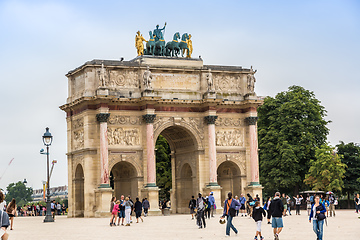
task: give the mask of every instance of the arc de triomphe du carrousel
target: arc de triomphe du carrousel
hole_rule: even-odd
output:
[[[171,153],[172,185],[170,196],[172,213],[189,213],[188,204],[191,196],[201,192],[207,196],[212,190],[217,204],[217,211],[221,211],[222,203],[230,190],[236,195],[249,193],[253,196],[262,196],[262,188],[259,182],[257,127],[257,108],[263,103],[254,93],[255,71],[251,68],[236,66],[204,65],[202,58],[191,58],[192,46],[190,34],[183,34],[180,42],[180,33],[174,34],[174,40],[165,44],[161,30],[157,28],[148,43],[155,42],[155,47],[141,45],[144,38],[138,31],[136,38],[136,45],[139,56],[129,61],[99,60],[89,61],[66,74],[68,81],[68,97],[66,103],[59,108],[66,112],[68,152],[69,217],[100,217],[109,215],[111,196],[129,195],[142,199],[147,197],[150,203],[149,215],[160,214],[158,194],[159,189],[156,185],[156,173],[155,142],[159,135],[163,135],[170,145]],[[109,175],[114,179],[110,186]]]

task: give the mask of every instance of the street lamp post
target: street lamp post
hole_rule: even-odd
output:
[[[43,153],[47,155],[47,187],[46,198],[47,196],[46,205],[46,214],[45,218],[43,222],[54,222],[54,220],[51,214],[51,208],[50,195],[50,191],[49,184],[50,186],[49,167],[49,146],[51,145],[53,137],[49,131],[49,129],[47,126],[46,131],[42,137],[43,138],[43,142],[46,147],[46,153]]]

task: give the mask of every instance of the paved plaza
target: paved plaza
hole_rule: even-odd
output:
[[[219,215],[207,221],[207,225],[206,229],[198,229],[194,222],[189,215],[179,215],[149,217],[145,218],[143,223],[134,223],[129,227],[120,226],[114,227],[109,227],[109,219],[105,218],[67,218],[63,216],[56,217],[56,223],[42,223],[43,217],[16,217],[14,225],[14,230],[10,232],[10,240],[32,239],[41,240],[49,239],[53,240],[70,239],[82,240],[103,239],[148,239],[146,240],[158,239],[225,239],[225,225],[219,224]],[[328,218],[328,226],[324,226],[324,239],[328,240],[351,239],[359,239],[360,229],[360,220],[353,210],[342,210],[337,212],[336,218]],[[316,239],[312,229],[312,224],[309,223],[305,212],[300,216],[292,216],[283,218],[285,227],[280,236],[280,240],[301,240]],[[234,224],[240,232],[237,237],[232,232],[230,238],[249,239],[253,239],[255,231],[255,224],[252,219],[239,217],[234,219]],[[263,236],[267,239],[273,239],[271,225],[263,224]]]

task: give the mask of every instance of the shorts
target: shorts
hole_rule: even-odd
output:
[[[194,208],[190,208],[190,214],[194,214],[195,213],[195,209]]]
[[[125,210],[120,210],[118,213],[118,217],[121,218],[125,218]]]
[[[256,223],[256,231],[261,232],[261,225],[262,221],[261,220],[259,221],[254,222]]]
[[[240,208],[240,210],[245,210],[245,205],[243,203]]]
[[[283,222],[282,217],[273,217],[272,224],[272,228],[283,228]]]
[[[12,218],[10,217],[15,217],[15,215],[13,214],[8,214],[9,217]]]
[[[287,204],[284,205],[284,210],[288,209],[287,208]]]
[[[135,214],[136,214],[136,218],[142,217],[141,216],[142,211],[136,211]]]

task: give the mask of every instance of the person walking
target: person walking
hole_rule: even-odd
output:
[[[143,223],[143,220],[141,216],[142,212],[142,203],[140,202],[138,197],[137,197],[134,205],[134,209],[136,217],[137,222],[135,223],[139,223],[139,219],[138,221],[139,217]]]
[[[51,212],[54,220],[55,220],[56,208],[56,204],[54,199],[53,202],[51,204]]]
[[[205,208],[206,200],[203,198],[201,193],[199,193],[196,201],[197,215],[197,224],[199,227],[199,229],[204,228],[202,227],[206,228],[206,224],[205,220],[204,213]]]
[[[284,205],[281,199],[280,198],[280,193],[276,191],[274,199],[271,201],[269,210],[271,213],[272,218],[273,216],[272,225],[272,226],[274,234],[274,238],[275,240],[279,240],[279,235],[283,228],[283,220],[282,218],[284,210]]]
[[[148,211],[148,210],[150,207],[149,200],[148,202],[147,198],[145,198],[142,204],[143,205],[144,213],[144,217],[147,217]]]
[[[6,202],[5,200],[5,196],[1,190],[0,191],[0,210],[3,211],[5,210]]]
[[[287,195],[286,195],[287,209],[290,216],[292,215],[291,212],[291,204],[293,204],[293,202],[292,202],[290,197]]]
[[[62,215],[65,215],[66,211],[66,207],[64,203],[63,203],[61,207]]]
[[[250,218],[252,216],[253,206],[254,208],[255,202],[250,194],[248,193],[247,195],[248,199],[246,203],[247,203],[247,212]]]
[[[323,240],[323,228],[324,220],[326,217],[324,213],[326,212],[326,209],[324,204],[322,203],[320,203],[320,198],[319,196],[315,196],[315,202],[312,206],[311,211],[309,218],[309,222],[311,223],[311,219],[313,219],[313,230],[317,236],[317,239],[319,240]]]
[[[124,199],[124,195],[121,195],[120,199],[118,215],[118,225],[117,223],[118,227],[120,225],[120,221],[121,219],[121,223],[122,227],[124,225],[125,213],[125,208],[124,204],[125,200]]]
[[[126,197],[125,200],[124,204],[125,208],[126,224],[125,226],[130,226],[131,221],[130,217],[133,205],[132,201],[130,201],[129,197]]]
[[[120,202],[121,201],[117,200],[114,205],[112,212],[112,217],[110,226],[116,226],[116,221],[118,214],[119,210],[119,206]]]
[[[10,230],[13,230],[13,227],[14,217],[17,216],[16,207],[16,200],[13,198],[11,202],[8,205],[6,209],[6,213],[8,214],[10,221],[11,225],[10,223]]]
[[[239,203],[239,206],[236,206],[236,216],[240,215],[239,214],[240,206],[241,206],[240,201],[238,197],[239,196],[235,196],[235,200]]]
[[[271,224],[270,220],[271,218],[271,214],[269,210],[271,201],[271,197],[267,197],[269,198],[267,199],[265,204],[264,205],[264,210],[266,210],[267,214],[267,223],[270,224]]]
[[[230,228],[236,233],[234,234],[238,234],[238,230],[233,226],[232,221],[233,218],[236,214],[236,206],[239,206],[239,203],[232,198],[232,194],[230,191],[228,194],[228,199],[225,200],[224,205],[224,209],[223,214],[221,217],[221,218],[225,218],[225,216],[227,217],[226,232],[226,236],[229,237],[230,235]]]
[[[112,214],[113,210],[115,205],[116,197],[112,197],[110,204],[110,213]],[[114,222],[113,224],[113,218],[114,220],[113,214],[112,216],[111,214],[110,225],[111,226],[113,226]]]
[[[210,211],[211,217],[214,217],[214,211],[216,208],[215,199],[213,195],[213,192],[210,192],[209,196],[208,200],[209,198],[209,202],[211,206],[210,207]]]
[[[206,205],[204,213],[206,219],[210,219],[211,207],[211,203],[209,201],[209,197],[207,196],[205,200],[206,200]]]
[[[195,211],[196,205],[196,199],[195,201],[194,197],[193,195],[190,201],[189,200],[189,205],[190,213],[192,217],[192,221],[194,218]]]
[[[283,211],[283,215],[284,217],[288,215],[286,214],[287,208],[287,199],[284,193],[283,192],[281,199],[281,200],[283,204],[284,210]]]
[[[256,233],[254,239],[254,240],[258,240],[258,236],[260,240],[262,240],[264,239],[261,233],[261,225],[263,217],[264,216],[265,218],[266,214],[265,209],[261,208],[260,203],[261,202],[257,201],[255,203],[254,209],[252,214],[252,218],[253,218],[256,224]]]
[[[0,236],[1,240],[8,240],[9,236],[8,232],[7,234],[7,229],[10,224],[9,219],[9,218],[8,214],[4,211],[3,212],[3,208],[0,208]]]
[[[329,209],[330,215],[331,218],[333,214],[335,218],[335,207],[334,202],[335,204],[335,199],[334,195],[331,194],[329,197],[329,201],[330,205]]]
[[[294,196],[296,208],[296,215],[300,215],[300,213],[301,201],[303,200],[303,196],[301,195],[300,194],[300,198],[298,194],[295,198]]]
[[[60,203],[58,201],[56,207],[57,211],[57,215],[61,215],[62,208]]]
[[[329,217],[329,213],[330,205],[329,198],[327,195],[322,203],[324,204],[324,205],[326,209],[326,217]]]
[[[242,218],[244,214],[246,218],[247,214],[246,216],[246,199],[242,193],[241,196],[239,200],[240,200],[240,206],[241,204],[240,209],[241,216]]]

